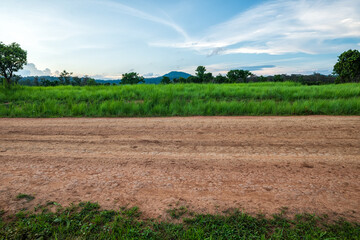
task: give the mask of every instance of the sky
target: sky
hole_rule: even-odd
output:
[[[172,71],[183,71],[194,75],[197,66],[202,65],[215,75],[224,74],[231,69],[246,69],[257,75],[331,73],[339,55],[348,49],[360,49],[360,0],[255,0],[249,1],[235,0],[62,0],[0,0],[0,41],[6,44],[17,42],[28,54],[28,64],[19,72],[22,76],[37,75],[58,75],[63,69],[77,76],[88,75],[97,79],[120,79],[122,74],[134,71],[145,77],[157,77]]]

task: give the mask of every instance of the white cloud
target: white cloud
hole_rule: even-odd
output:
[[[52,74],[50,69],[49,68],[43,69],[45,70],[40,70],[36,68],[35,64],[31,63],[27,63],[29,64],[25,65],[23,69],[18,72],[21,76],[51,76]]]
[[[328,60],[323,61],[321,60],[312,62],[310,68],[307,61],[296,62],[298,63],[294,66],[293,64],[289,65],[272,65],[272,64],[295,61],[302,60],[302,58],[289,58],[285,59],[277,60],[266,62],[267,61],[259,62],[255,65],[244,65],[241,63],[233,63],[229,62],[225,63],[220,63],[204,65],[207,71],[212,73],[214,77],[219,74],[226,75],[229,70],[238,69],[250,70],[254,74],[259,76],[261,75],[265,76],[279,74],[302,74],[307,75],[316,72],[323,74],[332,74],[328,67],[329,63]],[[195,74],[196,65],[190,65],[185,67],[179,68],[178,71],[186,72],[191,74]]]
[[[91,78],[102,80],[117,80],[122,78],[122,75],[120,74],[109,75],[105,74],[99,74],[95,75],[90,75]]]
[[[240,14],[229,21],[213,26],[203,33],[203,37],[193,39],[189,41],[174,43],[153,43],[150,45],[192,49],[204,54],[210,55],[219,54],[250,53],[258,54],[263,53],[269,54],[302,53],[314,54],[319,53],[337,52],[340,50],[357,44],[339,43],[334,44],[330,41],[348,38],[360,38],[360,1],[348,0],[337,1],[337,0],[281,0],[267,2]]]
[[[143,77],[148,78],[155,78],[161,76],[160,74],[155,74],[157,73],[149,72],[151,73],[146,73],[142,75]]]

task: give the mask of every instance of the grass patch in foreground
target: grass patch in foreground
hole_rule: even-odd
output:
[[[272,83],[266,82],[264,83],[230,84],[183,84],[161,85],[135,85],[78,87],[68,86],[46,87],[18,87],[10,89],[0,88],[0,117],[141,117],[164,116],[235,116],[250,115],[254,116],[271,115],[360,115],[360,83],[322,85],[318,86],[305,86],[298,83],[288,82]]]
[[[56,204],[57,212],[52,212],[47,208],[54,206],[51,202],[43,206],[38,206],[35,213],[22,211],[4,221],[0,220],[0,239],[121,239],[360,239],[360,225],[356,223],[351,223],[344,221],[329,223],[326,218],[307,214],[295,216],[293,220],[285,219],[282,214],[275,215],[270,220],[260,216],[253,217],[238,211],[233,211],[225,215],[195,215],[190,218],[183,218],[181,223],[160,222],[153,220],[141,220],[139,208],[123,208],[118,211],[100,210],[100,206],[96,203],[85,202],[65,208]]]
[[[35,200],[35,197],[31,195],[25,194],[19,193],[21,194],[19,194],[15,197],[20,200],[21,199],[25,199],[29,202],[33,200],[34,198]]]

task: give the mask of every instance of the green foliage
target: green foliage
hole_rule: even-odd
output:
[[[182,77],[179,77],[178,81],[180,82],[178,83],[187,83],[187,79]]]
[[[145,77],[139,76],[139,74],[135,72],[132,72],[128,73],[122,74],[121,84],[132,84],[145,83],[144,78]]]
[[[224,215],[199,214],[189,218],[184,218],[180,223],[160,222],[153,220],[143,220],[140,213],[136,207],[128,209],[124,207],[117,211],[107,210],[100,210],[100,206],[96,203],[84,202],[77,205],[72,205],[66,208],[56,205],[57,209],[54,213],[48,209],[49,205],[38,206],[34,212],[20,212],[4,221],[0,221],[0,239],[7,239],[360,239],[360,224],[352,223],[341,220],[334,222],[330,222],[325,218],[308,214],[298,215],[293,219],[284,218],[281,213],[268,219],[261,216],[254,217],[239,211],[231,211]]]
[[[228,82],[231,83],[243,82],[247,82],[248,77],[252,75],[250,71],[246,70],[230,70],[227,74]]]
[[[170,216],[175,219],[178,219],[188,212],[187,208],[184,206],[182,206],[178,208],[175,208],[167,210],[167,214],[168,212]]]
[[[96,86],[97,84],[98,83],[94,80],[96,79],[90,78],[88,78],[86,82],[86,85],[89,86]]]
[[[205,73],[203,77],[202,83],[203,82],[204,83],[212,83],[214,78],[212,74],[213,73]]]
[[[223,76],[219,74],[219,75],[216,76],[214,80],[214,83],[223,84],[221,83],[226,83],[228,81],[227,77]]]
[[[203,66],[198,66],[196,70],[196,77],[189,77],[187,82],[202,83],[209,83],[213,82],[214,77],[213,79],[212,73],[204,73],[206,72],[206,68]]]
[[[39,86],[40,85],[39,81],[39,77],[37,76],[34,77],[34,83],[33,81],[34,86]]]
[[[26,199],[28,201],[33,201],[31,200],[35,199],[35,197],[31,195],[25,194],[19,193],[21,194],[19,194],[15,197],[18,199]]]
[[[63,72],[61,72],[59,77],[59,81],[61,85],[70,85],[71,81],[71,75],[73,74],[72,72],[68,72],[65,70],[63,70]]]
[[[278,74],[276,75],[274,75],[273,80],[275,82],[283,82],[284,80],[282,76],[283,75]]]
[[[206,72],[206,68],[203,66],[198,66],[196,70],[194,71],[196,71],[196,75],[199,79],[200,82],[203,82],[205,73]]]
[[[22,86],[16,89],[10,89],[0,88],[0,117],[135,117],[168,116],[230,116],[253,115],[310,115],[314,114],[327,115],[360,115],[360,84],[356,83],[309,86],[291,82],[261,82],[263,83],[223,84],[219,85],[209,84],[130,85],[104,86],[88,86],[80,87],[76,86],[32,87]]]
[[[9,45],[6,45],[1,42],[0,43],[0,76],[4,77],[6,80],[7,85],[10,85],[15,72],[16,72],[23,68],[23,67],[27,62],[27,53],[25,50],[21,49],[20,45],[17,43],[13,43]]]
[[[72,84],[74,86],[81,86],[81,78],[80,78],[76,76],[75,75],[72,79],[71,85]]]
[[[41,78],[40,81],[40,85],[43,86],[47,87],[50,86],[56,86],[60,85],[60,82],[56,80],[57,81],[50,81],[44,78]]]
[[[200,83],[200,79],[196,76],[189,76],[187,79],[187,83]],[[175,81],[174,82],[175,84]]]
[[[338,57],[338,61],[334,66],[334,70],[333,68],[334,73],[338,75],[337,81],[338,83],[351,82],[359,82],[360,80],[360,52],[357,50],[353,50],[349,50],[344,52]]]
[[[163,84],[170,84],[171,82],[170,78],[165,76],[164,75],[160,83]]]
[[[261,76],[258,77],[258,81],[261,82],[266,82],[267,81],[267,77],[265,77],[261,75]]]
[[[87,75],[85,75],[81,80],[81,85],[84,86],[96,86],[97,84],[95,80],[96,79],[91,78]]]

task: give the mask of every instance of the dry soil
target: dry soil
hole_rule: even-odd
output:
[[[186,205],[189,209],[199,212],[218,213],[227,209],[238,208],[252,214],[261,213],[270,214],[279,212],[282,207],[287,207],[291,214],[305,212],[328,215],[332,218],[343,217],[351,221],[360,221],[360,117],[316,116],[298,117],[193,117],[153,118],[89,118],[25,119],[0,119],[0,209],[13,213],[23,208],[31,209],[38,204],[43,204],[50,200],[64,205],[81,201],[98,201],[103,208],[117,209],[121,206],[138,206],[144,213],[145,217],[167,217],[166,209]],[[34,201],[17,200],[16,197],[20,192],[35,196]]]

